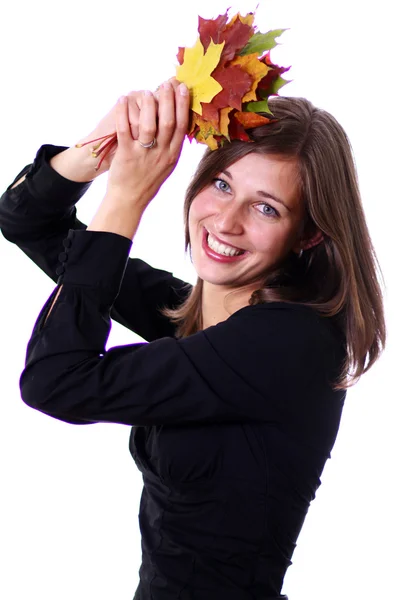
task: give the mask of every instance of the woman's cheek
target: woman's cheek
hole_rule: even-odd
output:
[[[193,200],[192,204],[191,209],[195,218],[200,219],[205,218],[216,210],[217,204],[213,194],[208,191],[206,192],[202,192]]]

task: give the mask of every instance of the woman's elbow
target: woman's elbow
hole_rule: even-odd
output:
[[[46,415],[69,424],[79,425],[84,424],[92,424],[97,422],[95,421],[82,418],[74,413],[74,411],[65,407],[65,402],[61,403],[47,388],[47,390],[41,385],[40,378],[36,378],[35,375],[24,376],[23,372],[20,381],[20,386],[21,398],[26,405]]]
[[[39,372],[34,368],[24,370],[20,378],[20,390],[21,398],[26,405],[39,411],[58,418],[63,418],[60,416],[64,414],[67,416],[69,411],[65,405],[65,399],[61,398],[59,393],[57,393],[57,383],[50,373],[43,373]]]

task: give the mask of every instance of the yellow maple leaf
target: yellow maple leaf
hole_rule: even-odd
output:
[[[204,49],[199,37],[192,48],[185,48],[183,64],[178,66],[176,70],[176,77],[179,82],[185,83],[190,92],[191,98],[191,109],[202,116],[202,109],[201,102],[209,103],[222,90],[222,86],[210,75],[219,63],[221,54],[225,43],[216,44],[211,40],[206,52],[204,54]]]
[[[206,137],[204,137],[200,131],[195,135],[197,142],[207,144],[207,146],[211,149],[209,150],[214,150],[218,149],[218,144],[214,137],[215,136],[210,135]]]
[[[260,61],[256,52],[251,54],[242,56],[237,56],[231,61],[230,65],[237,65],[251,76],[252,80],[252,85],[249,91],[242,97],[242,103],[254,100],[257,100],[256,90],[259,83],[271,68],[266,65],[265,63]]]

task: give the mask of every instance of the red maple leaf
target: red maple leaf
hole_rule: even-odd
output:
[[[228,106],[241,110],[242,106],[242,98],[250,89],[252,85],[252,77],[238,66],[230,66],[226,67],[219,65],[212,73],[212,77],[224,88],[213,98],[212,104],[216,107],[221,108]]]
[[[254,32],[254,27],[244,23],[238,18],[227,24],[227,14],[218,16],[215,20],[206,20],[199,17],[199,23],[198,30],[201,42],[205,50],[207,49],[211,39],[217,44],[225,42],[220,61],[220,66],[233,59],[237,51],[242,49],[247,43]]]
[[[236,53],[245,46],[254,33],[254,28],[244,23],[240,19],[236,19],[232,25],[224,30],[222,34],[221,41],[226,41],[221,55],[220,64],[223,64],[233,59]]]
[[[202,108],[202,118],[205,120],[210,122],[214,129],[219,130],[219,123],[220,117],[219,112],[219,108],[212,103],[207,103],[201,102]]]
[[[225,15],[219,15],[216,19],[210,20],[206,20],[199,16],[199,21],[198,30],[201,42],[206,52],[209,45],[211,38],[214,43],[219,44],[224,40],[220,37],[225,26],[228,18],[227,12]]]
[[[219,110],[229,106],[238,110],[242,110],[242,97],[250,90],[252,83],[252,79],[250,75],[244,71],[238,66],[230,66],[226,67],[219,65],[212,73],[212,77],[219,82],[223,89],[214,97],[211,103],[206,103],[202,102],[202,119],[209,121],[216,130],[219,130],[220,115]]]

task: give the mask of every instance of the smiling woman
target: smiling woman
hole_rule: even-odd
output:
[[[19,382],[24,403],[52,417],[74,424],[106,422],[132,425],[130,449],[144,482],[139,518],[142,541],[142,562],[136,600],[217,600],[282,599],[282,585],[300,531],[337,435],[347,388],[377,360],[386,340],[376,262],[359,196],[350,147],[344,131],[332,116],[300,98],[274,98],[270,105],[278,121],[249,130],[251,142],[235,141],[205,154],[188,189],[184,206],[186,239],[199,280],[193,288],[170,273],[156,269],[128,254],[143,213],[178,161],[188,122],[188,91],[175,83],[162,85],[157,103],[152,94],[133,93],[120,101],[106,119],[114,118],[119,146],[102,168],[109,171],[106,195],[88,228],[76,218],[75,204],[88,188],[94,172],[94,159],[83,149],[43,145],[32,164],[22,170],[0,200],[0,223],[3,235],[33,259],[57,284],[37,318],[27,350],[25,367]],[[105,349],[113,318],[150,342]],[[100,137],[106,128],[103,121],[89,139]]]
[[[190,247],[199,278],[187,301],[175,310],[166,309],[165,313],[179,325],[178,332],[183,336],[226,318],[239,307],[274,301],[294,302],[311,307],[321,315],[331,317],[345,336],[348,352],[336,385],[343,390],[373,365],[385,343],[385,330],[378,264],[365,221],[350,144],[344,130],[330,114],[302,98],[271,98],[271,109],[279,121],[250,130],[252,143],[232,142],[214,152],[208,151],[201,161],[187,192],[184,209],[186,233],[186,248]],[[233,258],[235,265],[223,266],[227,261],[216,242],[242,249],[246,252]],[[212,306],[212,319],[208,320],[206,306]]]

